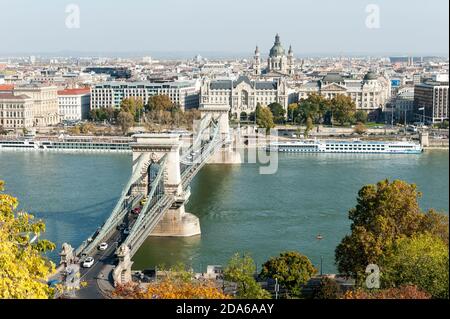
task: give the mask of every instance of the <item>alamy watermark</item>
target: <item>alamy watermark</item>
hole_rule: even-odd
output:
[[[370,264],[366,267],[366,271],[365,271],[368,275],[366,279],[366,287],[369,289],[379,289],[380,287],[380,270],[377,264]]]
[[[71,29],[79,29],[80,27],[80,9],[79,5],[71,3],[73,4],[70,4],[66,5],[65,10],[66,16],[65,20],[65,24],[66,28]]]
[[[209,159],[216,152],[224,152],[223,156],[236,159],[239,159],[240,163],[259,164],[259,173],[262,175],[268,175],[275,174],[278,170],[278,150],[277,146],[278,138],[278,130],[274,129],[267,130],[262,128],[249,127],[229,129],[229,132],[213,132],[214,128],[207,128],[201,127],[203,121],[194,121],[193,130],[192,145],[186,145],[182,152],[184,155],[181,159],[182,164],[191,165],[200,163]]]
[[[378,29],[381,27],[380,22],[380,6],[377,4],[368,4],[365,9],[365,12],[369,15],[367,15],[365,20],[365,24],[368,29]]]

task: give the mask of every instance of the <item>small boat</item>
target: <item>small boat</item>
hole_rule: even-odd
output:
[[[323,236],[319,234],[316,236],[316,239],[320,240],[323,239]]]

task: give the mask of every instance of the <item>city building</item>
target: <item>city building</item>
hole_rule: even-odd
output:
[[[78,89],[67,89],[58,91],[58,97],[59,113],[61,120],[65,120],[76,121],[87,119],[89,115],[90,105],[90,88],[82,88]]]
[[[331,99],[339,94],[350,96],[356,105],[356,109],[365,111],[369,114],[383,109],[390,96],[391,83],[386,78],[379,76],[372,71],[367,72],[362,80],[358,80],[345,78],[338,73],[329,73],[320,80],[316,81],[310,81],[297,88],[298,96],[299,100],[307,98],[312,93],[317,93],[327,98]]]
[[[398,88],[397,93],[395,97],[393,102],[395,110],[395,116],[396,120],[402,123],[406,122],[410,122],[413,118],[414,104],[414,86],[405,86]]]
[[[28,129],[33,127],[33,99],[28,96],[24,95],[15,95],[11,93],[2,93],[0,96],[0,126],[6,129]]]
[[[253,70],[255,75],[260,75],[262,74],[272,76],[294,75],[294,57],[292,48],[290,45],[287,56],[285,53],[285,50],[282,45],[280,40],[280,36],[278,34],[275,36],[275,40],[274,44],[270,50],[269,55],[267,62],[267,68],[262,69],[260,53],[257,45],[254,54]]]
[[[40,127],[55,125],[59,123],[58,98],[58,93],[57,95],[58,88],[55,86],[48,86],[40,84],[29,84],[27,85],[15,86],[13,92],[14,95],[25,95],[29,97],[33,100],[32,112],[33,118],[33,126]]]
[[[112,107],[116,108],[120,108],[121,101],[126,98],[134,97],[135,98],[141,98],[145,104],[151,96],[158,95],[167,95],[173,103],[179,105],[182,110],[199,107],[199,86],[196,81],[178,81],[176,82],[165,82],[161,83],[143,82],[107,82],[95,85],[91,87],[91,109]]]
[[[247,117],[249,113],[254,112],[258,103],[262,105],[268,105],[271,103],[276,102],[282,105],[287,110],[289,99],[289,92],[285,78],[279,78],[275,80],[267,81],[262,81],[250,80],[247,76],[242,76],[235,80],[205,80],[201,89],[201,104],[216,105],[228,105],[231,109],[231,114],[234,119],[243,119]]]
[[[429,123],[435,123],[442,122],[449,119],[448,108],[448,97],[449,83],[447,82],[428,81],[414,86],[414,109],[415,117],[422,122]]]

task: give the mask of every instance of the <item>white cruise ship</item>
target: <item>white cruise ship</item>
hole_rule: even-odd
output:
[[[67,139],[47,140],[21,139],[0,139],[0,151],[46,151],[69,152],[131,152],[130,141],[125,138],[114,138],[105,140],[88,138],[65,138]]]
[[[274,142],[268,145],[266,149],[271,151],[300,153],[371,153],[394,154],[418,154],[422,153],[423,149],[421,145],[417,143],[406,141],[367,141],[353,140],[349,141],[339,140],[306,140],[304,141],[282,142]]]

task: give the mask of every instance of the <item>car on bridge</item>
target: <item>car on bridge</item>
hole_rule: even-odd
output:
[[[98,246],[98,249],[102,251],[103,251],[107,249],[108,248],[108,244],[104,242],[102,243]]]
[[[123,230],[123,234],[125,235],[129,235],[130,234],[130,230],[127,228]]]
[[[137,207],[133,209],[132,212],[134,214],[139,215],[141,213],[142,209],[142,207]]]
[[[94,258],[92,257],[87,257],[84,261],[82,265],[85,268],[89,268],[93,266],[94,262]]]

